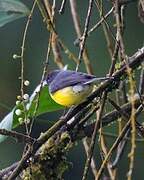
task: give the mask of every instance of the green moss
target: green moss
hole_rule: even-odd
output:
[[[32,166],[28,167],[23,173],[22,179],[25,180],[46,180],[47,179],[41,169],[42,169],[41,165],[38,163],[34,163],[36,164],[32,164]]]
[[[38,153],[38,156],[37,163],[31,163],[31,166],[26,169],[23,173],[23,179],[26,180],[47,180],[45,179],[51,180],[55,180],[62,179],[62,177],[65,171],[70,167],[71,163],[67,161],[66,154],[68,150],[72,147],[73,143],[71,142],[69,134],[66,132],[65,132],[61,134],[57,134],[54,138],[54,136],[49,139],[40,149]]]

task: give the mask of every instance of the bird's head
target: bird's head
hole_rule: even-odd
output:
[[[47,84],[49,85],[54,79],[58,74],[59,72],[60,74],[61,70],[56,70],[49,72],[46,79]]]

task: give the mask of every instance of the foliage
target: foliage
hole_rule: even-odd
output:
[[[44,179],[51,178],[56,178],[61,179],[69,164],[66,159],[66,154],[73,147],[73,143],[83,139],[83,145],[85,149],[86,157],[82,180],[87,180],[89,170],[91,167],[94,178],[98,180],[102,178],[117,179],[118,175],[119,164],[123,156],[123,152],[126,152],[127,142],[130,141],[130,152],[127,154],[129,158],[128,164],[127,175],[128,179],[131,180],[133,174],[135,162],[137,143],[137,136],[141,141],[144,136],[144,128],[140,122],[139,117],[143,112],[144,82],[144,71],[143,67],[144,55],[144,46],[134,52],[132,56],[129,56],[126,50],[126,40],[124,33],[127,29],[127,25],[125,22],[127,15],[124,10],[131,4],[132,0],[124,1],[122,0],[118,1],[106,2],[95,0],[89,0],[87,6],[87,12],[85,16],[80,14],[77,8],[78,2],[74,0],[69,1],[70,4],[71,16],[73,20],[73,28],[76,33],[76,44],[79,52],[78,57],[66,46],[63,38],[59,33],[57,25],[57,5],[60,4],[59,14],[66,13],[67,6],[66,1],[59,2],[55,1],[40,1],[34,0],[30,12],[26,6],[21,2],[17,0],[0,0],[0,28],[8,23],[21,17],[28,16],[23,35],[20,55],[15,55],[14,58],[20,60],[20,96],[17,97],[16,105],[9,114],[4,117],[0,124],[0,142],[4,141],[7,136],[11,136],[26,143],[21,161],[15,163],[7,169],[0,173],[0,178],[16,179],[17,176],[21,175],[21,177],[35,179],[36,177]],[[36,117],[48,112],[54,112],[65,108],[59,105],[52,100],[48,90],[48,85],[45,83],[50,55],[59,69],[64,67],[65,63],[62,56],[64,53],[68,60],[72,60],[75,66],[75,70],[78,71],[83,63],[88,73],[94,74],[94,62],[88,54],[89,50],[86,46],[94,33],[100,25],[103,29],[104,35],[108,47],[102,51],[108,51],[111,62],[108,70],[110,78],[97,86],[89,97],[85,101],[78,105],[73,107],[45,132],[40,134],[38,138],[31,137],[33,127]],[[25,92],[25,78],[24,67],[25,63],[24,59],[27,33],[36,8],[40,12],[39,16],[43,18],[44,27],[47,28],[48,34],[47,54],[45,60],[40,82],[30,97]],[[111,122],[115,122],[115,126],[111,125],[111,130],[118,128],[118,134],[112,143],[107,142],[108,133],[105,133],[105,129]],[[99,149],[99,155],[101,158],[101,164],[97,166],[97,162],[94,157],[94,146],[97,141]],[[93,8],[96,8],[100,18],[100,20],[93,26],[91,22],[93,15]],[[144,6],[143,1],[139,0],[139,17],[143,23],[143,18]],[[11,130],[21,125],[25,126],[26,131],[22,134]],[[109,3],[108,12],[105,14],[105,3]],[[135,70],[138,73],[139,79],[136,84]],[[3,129],[7,129],[4,135]],[[85,140],[84,137],[91,137]],[[135,86],[139,84],[139,89]],[[30,84],[27,81],[26,85]],[[109,16],[111,22],[109,23]]]
[[[6,24],[22,17],[27,16],[28,16],[29,12],[28,8],[21,2],[18,0],[0,0],[0,27],[4,26]]]
[[[27,110],[26,109],[27,118],[31,119],[45,113],[55,111],[62,109],[64,109],[64,107],[54,102],[50,96],[47,85],[45,85],[40,89],[40,85],[38,85],[32,94],[28,101],[24,102],[26,106]],[[5,129],[10,130],[19,126],[20,124],[21,126],[24,122],[24,113],[23,102],[19,102],[19,104],[15,106],[11,112],[7,115],[4,118],[0,123],[0,129]],[[0,142],[2,142],[6,137],[7,136],[0,135]],[[39,99],[39,103],[37,109],[36,114],[34,113],[37,102],[38,98]],[[21,110],[22,113],[20,115],[16,115],[16,110]]]

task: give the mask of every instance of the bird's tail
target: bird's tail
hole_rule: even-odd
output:
[[[84,83],[85,85],[98,82],[105,81],[106,80],[113,79],[113,77],[101,77],[99,78],[94,78]]]

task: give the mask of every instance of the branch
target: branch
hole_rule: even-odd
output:
[[[35,142],[37,140],[27,135],[25,135],[21,133],[19,133],[15,131],[11,131],[4,129],[0,129],[0,134],[3,135],[12,137],[16,139],[20,142],[25,142],[31,144]]]
[[[90,103],[91,103],[93,99],[100,96],[105,90],[108,91],[112,91],[112,90],[117,88],[117,86],[112,86],[113,83],[117,84],[124,75],[126,76],[127,74],[127,67],[125,63],[121,65],[120,69],[113,74],[113,79],[106,80],[102,85],[101,85],[88,97],[86,101],[76,106],[70,113],[66,114],[65,119],[64,121],[67,122],[69,120],[85,107]],[[143,47],[137,51],[134,55],[128,58],[129,62],[129,67],[133,70],[137,68],[137,67],[141,65],[141,64],[144,60],[144,47]]]
[[[113,83],[119,83],[119,82],[122,77],[122,76],[127,75],[126,69],[126,65],[124,63],[119,70],[113,74],[113,79],[110,79],[106,81],[98,87],[96,91],[90,96],[89,96],[87,100],[74,108],[74,109],[67,114],[66,115],[64,119],[61,119],[56,123],[47,131],[40,136],[30,149],[31,150],[27,150],[26,156],[17,164],[19,164],[19,168],[16,168],[14,171],[17,169],[17,173],[15,175],[15,179],[28,165],[28,163],[27,163],[30,157],[34,156],[35,154],[42,145],[46,143],[48,139],[54,135],[54,134],[59,135],[58,132],[62,132],[62,128],[67,122],[68,121],[75,116],[78,112],[82,111],[84,107],[85,107],[89,104],[91,104],[91,102],[95,97],[99,97],[100,96],[102,92],[106,91],[109,92],[118,87],[114,84],[111,83],[115,82]],[[135,69],[143,62],[144,58],[144,47],[139,50],[131,57],[129,57],[129,67],[133,69],[134,70]],[[121,114],[117,111],[113,111],[113,112],[106,115],[102,117],[102,126],[106,126],[107,125],[118,118],[120,115]],[[92,134],[93,126],[92,124],[90,125],[85,127],[83,131],[84,132],[82,138],[86,135],[90,134],[90,129]],[[121,107],[122,109],[125,108],[126,112],[128,109],[130,113],[131,105],[132,104],[128,104]],[[138,98],[135,102],[135,105],[136,107],[140,105],[142,103],[141,102]],[[68,145],[66,141],[65,147],[66,146]],[[59,145],[58,143],[57,146],[54,144],[57,148]],[[79,132],[78,132],[76,133],[81,133]]]
[[[122,116],[124,114],[120,113],[122,112],[124,112],[128,113],[126,114],[130,116],[132,107],[131,104],[132,103],[128,103],[124,104],[123,106],[121,106],[121,112],[120,112],[120,111],[114,110],[113,111],[108,113],[101,118],[101,126],[103,127],[108,125],[112,123]],[[84,127],[83,129],[83,133],[81,135],[82,137],[86,136],[91,137],[92,134],[94,129],[95,123],[91,123],[91,124]],[[138,108],[141,104],[141,99],[138,97],[136,97],[135,100],[135,109],[139,109]],[[99,126],[98,129],[100,128]]]

